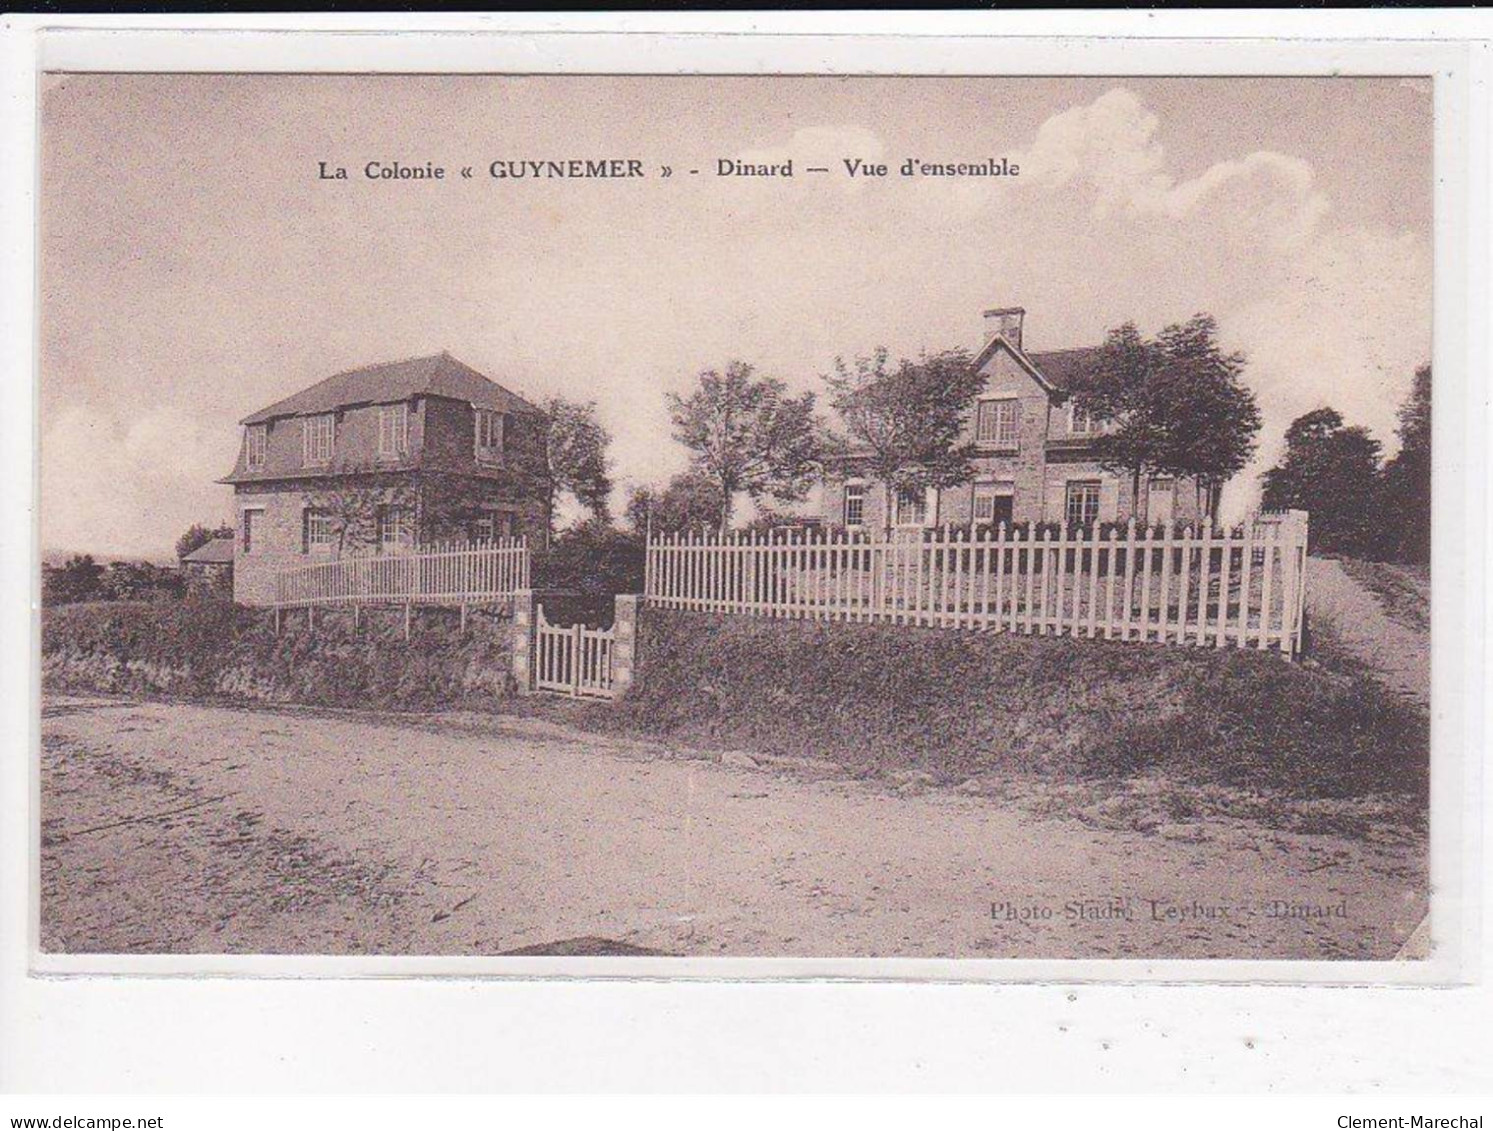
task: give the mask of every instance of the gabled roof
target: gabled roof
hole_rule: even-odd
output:
[[[1072,393],[1087,384],[1087,378],[1102,357],[1104,346],[1089,346],[1050,351],[1035,352],[1027,356],[1053,386],[1064,393]]]
[[[504,413],[539,414],[541,410],[444,351],[435,355],[372,365],[339,373],[244,418],[242,424],[259,423],[278,417],[326,412],[352,405],[395,402],[422,395],[446,397]]]
[[[235,541],[233,537],[219,537],[211,540],[182,557],[181,562],[204,564],[217,564],[232,563],[234,559]]]
[[[996,334],[973,362],[976,369],[983,367],[999,348],[1005,348],[1012,356],[1048,393],[1061,398],[1074,391],[1083,384],[1085,375],[1097,362],[1103,350],[1102,346],[1079,347],[1059,350],[1026,353],[1017,348],[1002,335]]]

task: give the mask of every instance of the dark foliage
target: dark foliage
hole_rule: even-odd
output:
[[[604,606],[617,594],[642,593],[644,578],[644,543],[637,535],[619,530],[600,520],[592,519],[560,532],[546,552],[537,556],[533,574],[537,588],[552,588],[577,591],[588,605]]]
[[[1382,487],[1384,515],[1395,518],[1382,547],[1386,557],[1398,561],[1424,564],[1430,561],[1432,500],[1431,435],[1431,368],[1427,364],[1416,371],[1411,396],[1400,409],[1398,433],[1402,449],[1384,466]]]
[[[1286,431],[1287,450],[1281,463],[1264,473],[1262,505],[1268,510],[1303,509],[1310,513],[1310,548],[1314,551],[1374,556],[1382,539],[1378,509],[1380,480],[1379,469],[1380,444],[1363,428],[1346,426],[1336,409],[1321,408],[1297,418]]]

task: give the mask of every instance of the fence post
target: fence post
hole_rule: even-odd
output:
[[[536,595],[532,589],[524,589],[514,593],[513,605],[512,671],[519,694],[526,695],[533,691],[533,659]]]
[[[642,598],[637,595],[624,594],[615,596],[614,636],[613,649],[611,655],[611,680],[613,696],[619,698],[626,694],[632,685],[636,668],[637,652],[637,621]]]

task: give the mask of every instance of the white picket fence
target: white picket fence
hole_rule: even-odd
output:
[[[585,628],[580,622],[570,626],[553,625],[548,622],[541,604],[536,610],[534,666],[534,686],[538,689],[565,693],[578,698],[612,698],[614,694],[613,671],[614,630]]]
[[[1296,510],[1284,516],[1268,516],[1237,531],[1148,530],[1133,523],[1102,536],[1099,530],[1020,531],[940,529],[893,541],[848,531],[792,531],[720,537],[701,535],[654,536],[647,548],[645,595],[657,607],[791,618],[924,625],[958,629],[1276,650],[1291,658],[1300,653],[1308,516]]]
[[[378,553],[363,551],[320,562],[281,569],[276,576],[276,608],[334,605],[396,604],[465,606],[494,603],[530,586],[530,554],[523,537],[483,543],[442,543],[393,552]]]

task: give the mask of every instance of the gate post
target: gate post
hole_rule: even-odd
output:
[[[619,595],[615,597],[614,636],[611,658],[611,682],[613,696],[619,698],[625,695],[633,682],[636,662],[636,639],[638,612],[642,599],[639,595]]]
[[[526,695],[533,691],[533,652],[535,625],[536,594],[532,588],[516,591],[513,598],[512,672],[520,695]]]

